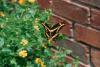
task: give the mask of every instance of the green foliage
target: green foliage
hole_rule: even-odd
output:
[[[21,4],[15,0],[15,2],[11,2],[10,0],[0,0],[0,67],[62,67],[58,65],[63,62],[63,67],[71,67],[71,64],[69,64],[64,60],[64,56],[65,58],[66,54],[70,54],[71,51],[70,50],[66,50],[62,51],[62,48],[57,48],[58,51],[54,53],[53,52],[49,46],[53,45],[52,44],[48,44],[48,41],[44,33],[45,33],[44,27],[43,27],[41,23],[44,22],[48,23],[49,18],[52,14],[50,9],[46,10],[40,10],[39,5],[35,2],[36,3],[31,3],[27,1],[23,4]],[[36,61],[39,57],[41,60]],[[62,34],[60,39],[63,38]],[[52,58],[55,57],[56,55],[56,58]]]

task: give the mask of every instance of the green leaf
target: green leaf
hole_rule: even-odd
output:
[[[3,48],[2,51],[3,52],[11,52],[11,50],[7,48]]]
[[[15,64],[16,66],[17,62],[16,64],[16,59],[15,58],[11,59],[11,62],[10,60],[11,64]]]
[[[50,56],[51,54],[49,50],[45,49],[44,51],[47,56]]]
[[[0,36],[0,46],[1,48],[4,44],[4,38],[1,38]]]
[[[72,65],[70,64],[66,64],[65,67],[72,67]]]

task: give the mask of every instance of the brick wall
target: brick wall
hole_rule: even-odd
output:
[[[60,41],[58,42],[57,40],[56,45],[63,46],[72,50],[73,51],[71,55],[72,56],[65,58],[70,62],[76,57],[74,56],[79,56],[80,58],[80,67],[100,67],[100,0],[38,0],[39,5],[40,3],[41,8],[45,9],[46,8],[51,8],[53,11],[54,17],[53,15],[50,19],[50,22],[56,23],[61,22],[63,21],[66,25],[62,29],[60,32],[68,36],[69,39],[67,40]]]

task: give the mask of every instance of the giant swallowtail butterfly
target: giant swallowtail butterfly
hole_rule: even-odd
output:
[[[41,24],[43,25],[45,29],[45,33],[49,42],[53,41],[58,35],[60,30],[65,24],[63,23],[58,23],[50,27],[51,26],[49,26],[44,22]]]

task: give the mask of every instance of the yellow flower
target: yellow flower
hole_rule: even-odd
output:
[[[6,26],[4,24],[0,24],[0,28],[4,28]]]
[[[36,0],[28,0],[29,3],[35,3]]]
[[[19,56],[25,58],[28,54],[26,50],[23,50],[19,52]]]
[[[46,65],[45,64],[41,64],[41,67],[46,67]]]
[[[39,58],[36,58],[35,63],[42,65],[40,66],[42,67],[46,67],[46,66],[43,61]]]
[[[17,2],[17,0],[12,0],[9,2],[13,3]]]
[[[21,5],[25,3],[25,0],[18,0],[18,3]]]
[[[34,29],[38,31],[39,31],[39,27],[36,25],[34,25]]]
[[[37,31],[39,31],[39,26],[37,24],[39,20],[37,17],[33,23],[34,29]]]
[[[36,24],[39,20],[40,19],[36,18],[34,23]]]
[[[6,15],[1,11],[0,12],[0,16],[3,17]]]
[[[24,39],[21,39],[23,40],[19,43],[22,44],[24,46],[28,44],[28,40]]]
[[[35,61],[35,63],[40,64],[41,64],[42,60],[40,58],[36,58]]]
[[[42,66],[40,67],[46,67],[46,66],[43,61],[42,61],[40,65]]]
[[[46,45],[42,45],[42,47],[47,48],[47,46]]]

